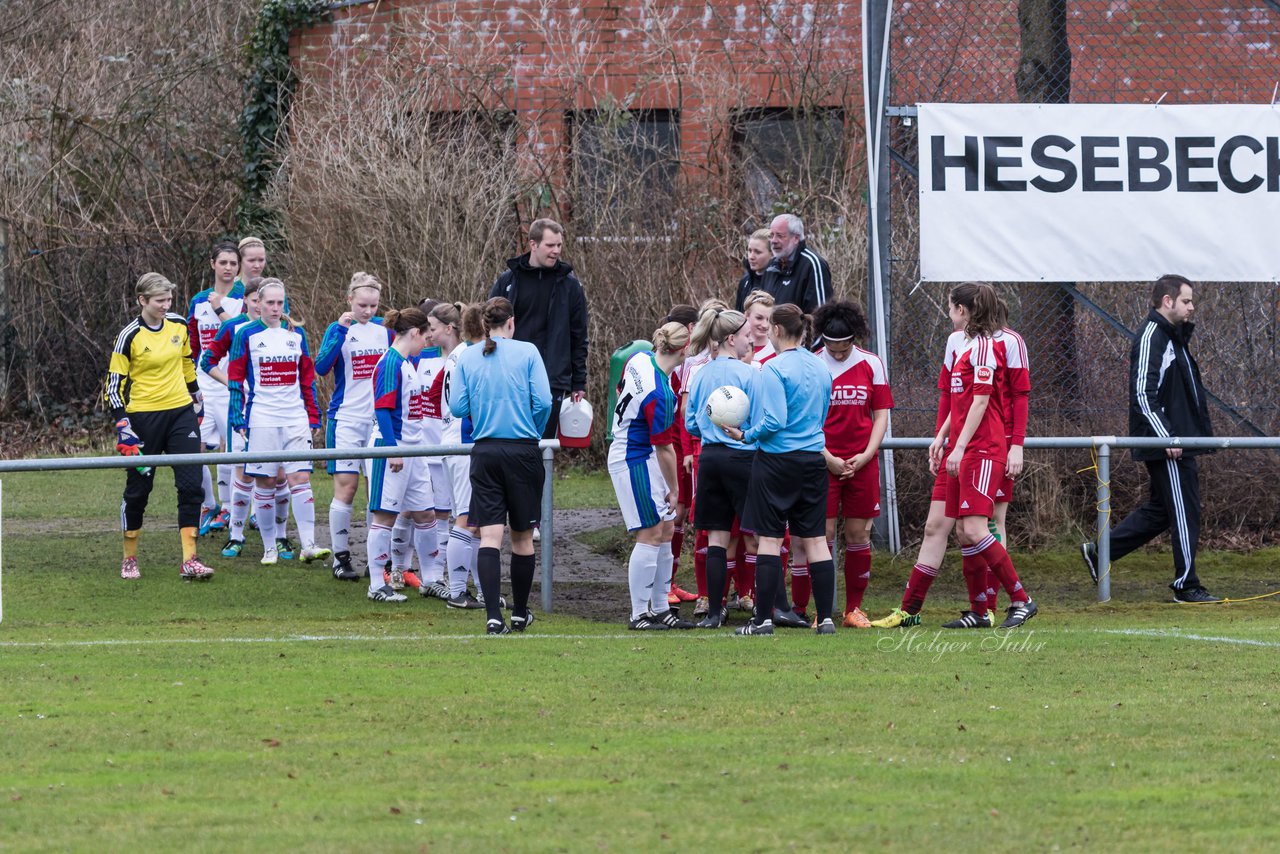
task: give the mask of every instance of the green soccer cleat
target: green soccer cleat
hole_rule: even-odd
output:
[[[883,618],[870,622],[870,627],[881,628],[904,628],[915,627],[921,624],[920,614],[909,614],[900,608],[894,608],[890,614]]]

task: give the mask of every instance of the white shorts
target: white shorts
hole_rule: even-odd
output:
[[[386,458],[373,459],[369,461],[369,512],[397,513],[429,510],[433,508],[434,496],[428,463],[424,457],[403,457],[404,465],[399,472],[392,471]]]
[[[630,532],[645,528],[653,527],[663,521],[669,521],[675,518],[674,509],[664,501],[668,489],[655,457],[650,457],[647,461],[628,467],[609,469],[624,522]]]
[[[456,515],[468,514],[471,503],[472,492],[470,475],[471,461],[469,456],[463,455],[455,455],[444,458],[443,463],[451,490],[452,508]]]
[[[374,427],[374,421],[350,421],[335,419],[329,419],[326,430],[326,447],[331,448],[361,448],[370,446]],[[360,474],[368,460],[354,459],[328,460],[327,468],[328,474],[345,473]]]
[[[229,390],[219,383],[214,382],[216,389],[209,391],[202,389],[204,408],[204,414],[200,426],[201,440],[206,449],[215,449],[224,444],[229,448],[231,444],[229,437],[229,411],[230,399]]]
[[[451,512],[453,508],[452,491],[450,482],[445,470],[443,458],[428,458],[429,471],[433,486],[434,502],[434,509],[438,512]]]
[[[252,453],[263,453],[275,451],[296,451],[309,450],[313,448],[311,432],[306,424],[277,427],[266,426],[249,428],[247,452]],[[245,474],[252,477],[274,477],[282,467],[285,473],[312,472],[311,461],[245,463]]]

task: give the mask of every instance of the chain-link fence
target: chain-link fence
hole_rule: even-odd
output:
[[[1185,0],[1168,3],[968,0],[960,3],[903,3],[892,20],[890,105],[907,106],[923,102],[1015,103],[1270,103],[1279,73],[1273,40],[1280,29],[1280,5],[1268,2]],[[1004,283],[997,287],[1010,306],[1010,324],[1026,340],[1034,383],[1029,430],[1032,435],[1126,435],[1129,340],[1148,312],[1151,279],[1171,270],[1152,270],[1150,281],[1131,283]],[[891,360],[896,403],[895,434],[924,435],[932,431],[937,402],[935,383],[949,326],[945,314],[948,285],[920,282],[915,127],[909,115],[891,119]],[[1192,343],[1214,401],[1211,412],[1218,435],[1275,435],[1280,429],[1280,357],[1276,283],[1197,283],[1196,333]],[[1203,470],[1207,537],[1229,545],[1262,542],[1280,517],[1280,501],[1272,489],[1280,458],[1266,451],[1210,457]],[[1035,455],[1014,505],[1033,541],[1062,534],[1062,518],[1073,518],[1087,531],[1093,481],[1077,454]],[[1118,511],[1126,510],[1139,500],[1146,481],[1138,467],[1121,463],[1114,471]],[[928,479],[908,465],[899,468],[899,492],[908,503],[927,495]]]

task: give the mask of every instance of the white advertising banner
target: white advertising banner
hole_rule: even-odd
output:
[[[1197,281],[1280,281],[1280,107],[1254,105],[1138,105],[920,104],[918,110],[921,277],[930,281],[1150,281],[1169,271]]]

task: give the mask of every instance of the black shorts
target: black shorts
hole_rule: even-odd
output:
[[[797,451],[776,454],[756,451],[753,462],[750,486],[741,525],[743,529],[755,531],[759,537],[783,537],[789,526],[791,537],[808,538],[825,536],[827,489],[826,465],[821,452]]]
[[[698,462],[698,477],[695,491],[694,524],[699,531],[732,531],[735,516],[742,517],[750,485],[754,452],[732,448],[720,443],[702,444]]]
[[[484,439],[476,442],[472,450],[470,472],[472,495],[469,518],[470,524],[481,527],[508,523],[513,531],[526,531],[540,524],[544,475],[542,453],[536,440]]]

